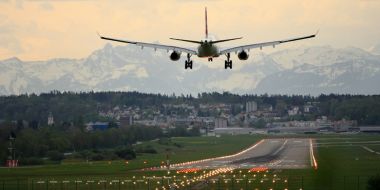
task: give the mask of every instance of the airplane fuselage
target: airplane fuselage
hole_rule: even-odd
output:
[[[219,56],[218,47],[209,42],[202,42],[201,45],[199,45],[197,49],[198,53],[197,56],[201,58],[210,57],[217,57]]]

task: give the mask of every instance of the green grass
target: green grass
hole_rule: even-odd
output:
[[[373,151],[380,152],[380,144],[376,145],[366,145],[366,147],[367,147],[373,150]]]
[[[162,145],[155,141],[145,142],[137,146],[143,146],[152,145],[158,152],[158,154],[144,154],[138,155],[137,159],[130,160],[127,165],[124,160],[89,162],[84,161],[70,162],[64,162],[58,165],[48,165],[12,168],[0,168],[0,177],[4,179],[7,178],[20,178],[43,177],[59,177],[74,176],[78,177],[83,176],[103,176],[107,175],[116,176],[130,176],[135,175],[137,169],[155,166],[159,166],[161,162],[166,160],[166,154],[168,153],[172,164],[175,163],[201,159],[235,153],[255,143],[263,137],[244,135],[242,136],[224,136],[219,138],[215,137],[201,137],[173,138],[171,145]],[[178,148],[172,144],[175,143],[181,144],[182,148]],[[166,149],[172,149],[167,152]]]
[[[373,175],[380,173],[380,155],[369,152],[361,147],[364,145],[374,150],[380,147],[380,145],[371,145],[371,143],[355,144],[355,142],[376,141],[380,140],[380,135],[366,135],[358,134],[354,135],[344,134],[333,134],[331,135],[312,135],[310,137],[315,139],[317,143],[332,143],[328,145],[325,144],[314,149],[318,165],[318,169],[316,170],[311,169],[291,170],[283,170],[281,175],[290,176],[303,176],[304,189],[328,189],[332,190],[339,189],[351,190],[358,189],[365,189],[368,178]]]
[[[318,171],[316,172],[315,179],[316,184],[331,189],[358,189],[356,188],[362,189],[365,187],[365,183],[368,177],[380,172],[380,155],[369,152],[361,147],[363,145],[368,146],[364,144],[357,145],[353,144],[352,146],[329,146],[319,147],[317,150],[317,158],[319,165]],[[372,135],[359,135],[353,136],[351,140],[343,139],[339,142],[344,142],[348,141],[348,145],[352,142],[369,141],[376,141],[380,140],[380,136]],[[331,142],[325,139],[318,139],[319,142]]]
[[[239,135],[241,136],[204,137],[173,138],[169,145],[164,145],[160,144],[156,141],[145,142],[136,146],[145,146],[149,145],[155,148],[159,154],[144,154],[138,155],[137,159],[129,161],[127,165],[124,160],[95,162],[86,163],[85,161],[65,162],[58,165],[47,165],[31,167],[10,168],[0,168],[0,190],[2,190],[1,180],[11,180],[12,186],[8,186],[4,189],[17,189],[16,183],[15,179],[23,180],[24,187],[33,182],[48,180],[70,180],[71,190],[76,185],[80,185],[80,189],[104,189],[102,185],[107,185],[107,189],[117,189],[119,183],[108,184],[113,180],[131,180],[122,184],[121,189],[148,189],[147,185],[142,181],[138,182],[135,180],[143,180],[147,181],[145,177],[169,175],[163,171],[150,172],[137,170],[140,168],[160,165],[166,158],[168,152],[172,163],[194,160],[230,154],[234,153],[253,144],[263,138],[280,138],[284,137],[279,135],[271,136],[261,136]],[[364,145],[376,151],[380,151],[380,145],[366,144],[357,145],[352,142],[376,141],[380,140],[380,135],[341,135],[333,134],[331,135],[289,135],[285,137],[311,137],[315,139],[318,143],[334,143],[329,145],[325,145],[315,148],[315,152],[318,164],[318,169],[277,170],[268,172],[271,175],[276,174],[280,180],[274,184],[272,182],[273,178],[259,176],[255,178],[243,170],[247,177],[237,183],[231,175],[221,178],[220,182],[216,180],[215,183],[210,182],[205,189],[216,189],[220,187],[224,189],[238,189],[247,187],[251,189],[258,187],[267,189],[271,188],[280,189],[298,189],[302,187],[305,189],[344,189],[348,190],[361,189],[365,189],[366,182],[368,177],[380,172],[380,155],[375,154],[367,151],[360,146]],[[150,190],[162,185],[162,179],[150,180]],[[72,180],[96,180],[97,182],[87,184],[83,182],[79,184],[75,184]],[[98,180],[106,180],[107,184],[102,183],[98,184]],[[183,147],[181,149],[173,145],[175,142]],[[342,145],[338,143],[345,143],[349,146],[333,146],[336,145]],[[179,175],[172,172],[169,176]],[[288,183],[284,183],[283,179],[288,179]],[[190,177],[196,174],[186,174]],[[226,184],[224,179],[230,179]],[[249,180],[250,178],[252,183],[246,184]],[[57,186],[59,184],[48,184]],[[263,183],[258,183],[263,179]],[[134,180],[137,184],[132,184]],[[47,184],[37,184],[42,186]],[[159,180],[160,184],[156,184]]]

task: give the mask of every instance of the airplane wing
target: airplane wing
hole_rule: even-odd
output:
[[[275,47],[277,45],[284,43],[301,40],[311,38],[315,38],[318,33],[317,31],[317,33],[312,35],[295,38],[284,40],[275,41],[269,42],[259,43],[246,45],[240,46],[235,47],[223,50],[222,50],[218,53],[221,55],[228,53],[240,51],[253,49],[258,48],[262,49],[262,47],[271,46]]]
[[[119,42],[123,43],[134,44],[142,48],[147,47],[154,48],[155,50],[158,49],[163,49],[168,51],[170,50],[179,52],[183,52],[188,53],[194,55],[198,54],[197,53],[195,50],[191,50],[191,49],[174,46],[165,45],[149,43],[139,42],[124,40],[112,38],[106,37],[99,35],[101,39],[106,40]]]

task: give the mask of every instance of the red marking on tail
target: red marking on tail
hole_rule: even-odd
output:
[[[208,37],[208,28],[207,13],[207,7],[205,7],[205,30],[206,40]]]

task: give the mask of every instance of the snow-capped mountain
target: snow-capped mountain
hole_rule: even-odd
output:
[[[380,55],[380,44],[378,44],[374,46],[370,49],[370,52],[376,55]]]
[[[289,49],[273,53],[270,55],[274,60],[282,65],[284,69],[291,69],[300,66],[304,64],[308,64],[316,66],[326,66],[335,64],[340,62],[357,61],[365,59],[371,59],[376,57],[370,53],[358,48],[351,47],[342,49],[335,49],[330,46],[317,46],[315,47],[306,47],[295,49]]]
[[[322,93],[339,93],[376,94],[380,93],[380,68],[380,57],[372,52],[356,48],[335,49],[329,46],[313,47],[305,47],[280,51],[269,54],[265,54],[258,51],[252,51],[250,59],[244,62],[233,56],[234,64],[233,70],[224,70],[223,56],[215,62],[207,63],[195,58],[193,70],[184,70],[184,59],[174,62],[170,61],[168,52],[143,50],[132,45],[122,46],[114,46],[108,44],[103,48],[95,51],[85,59],[53,59],[45,61],[22,61],[16,58],[0,61],[0,95],[48,92],[53,90],[70,91],[135,91],[158,93],[195,94],[199,92],[222,91],[229,91],[233,93],[308,94],[316,95]]]

